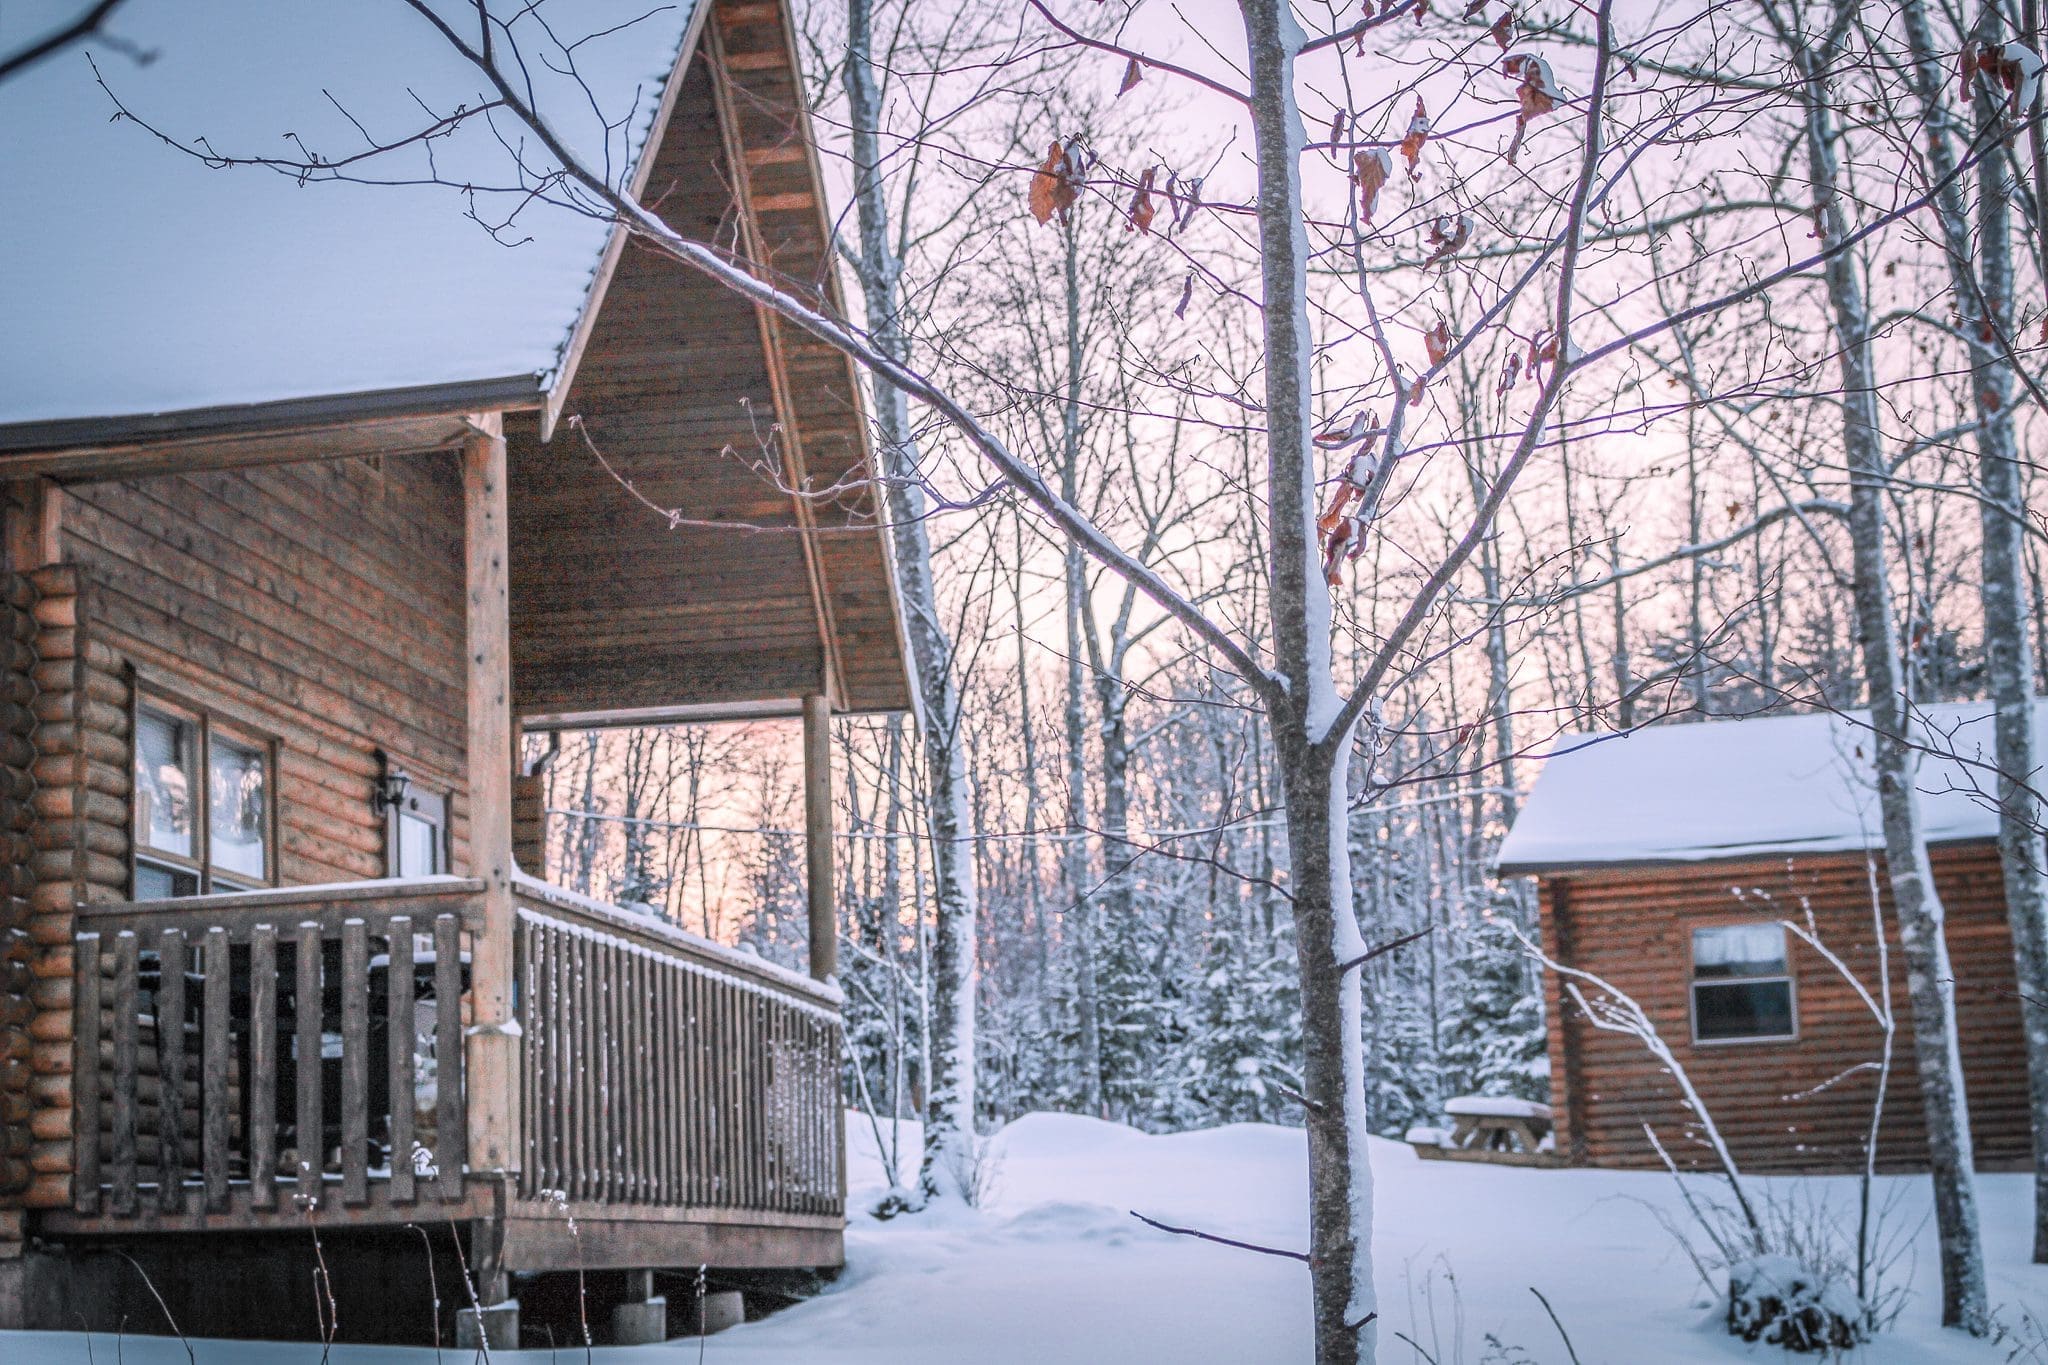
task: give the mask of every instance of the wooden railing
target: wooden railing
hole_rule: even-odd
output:
[[[79,908],[74,946],[73,1205],[79,1214],[118,1218],[247,1210],[311,1211],[337,1197],[344,1208],[377,1201],[406,1206],[423,1197],[461,1198],[465,1143],[461,998],[466,985],[465,936],[476,929],[481,882],[434,877]]]
[[[840,1022],[838,991],[668,925],[522,877],[518,882],[520,1023],[523,1031],[522,1195],[585,1204],[679,1206],[728,1209],[759,1215],[840,1215],[843,1211],[839,1087]]]

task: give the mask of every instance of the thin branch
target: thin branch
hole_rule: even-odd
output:
[[[1149,1226],[1166,1233],[1190,1237],[1235,1248],[1298,1261],[1311,1266],[1315,1263],[1309,1254],[1291,1250],[1270,1247],[1221,1236],[1194,1229],[1168,1225],[1130,1209],[1130,1215]]]

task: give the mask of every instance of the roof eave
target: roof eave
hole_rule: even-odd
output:
[[[537,408],[544,398],[539,375],[528,373],[489,379],[166,412],[32,422],[0,425],[0,455],[12,456],[95,448],[128,447],[212,437],[231,437],[389,418],[422,417]]]

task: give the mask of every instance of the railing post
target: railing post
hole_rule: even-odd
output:
[[[803,702],[804,781],[808,884],[808,954],[810,975],[821,982],[835,976],[837,956],[834,870],[829,698],[823,695],[809,695]]]
[[[513,1013],[514,932],[517,919],[511,892],[513,737],[510,673],[506,447],[499,414],[474,416],[462,456],[466,543],[467,705],[469,776],[469,849],[472,874],[484,881],[482,928],[474,938],[470,990],[473,1014],[466,1047],[468,1163],[472,1169],[506,1172],[517,1170],[518,1103],[517,1058],[519,1027]]]

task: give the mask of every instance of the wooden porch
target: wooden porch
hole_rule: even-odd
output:
[[[517,882],[515,1094],[483,1094],[466,1060],[485,887],[479,879],[446,877],[81,907],[74,945],[73,1202],[42,1217],[47,1233],[70,1236],[358,1227],[433,1219],[486,1220],[493,1228],[480,1242],[485,1273],[685,1265],[838,1264],[843,1216],[837,991],[658,922],[521,877]],[[516,1167],[497,1170],[473,1158],[472,1125],[516,1113]]]

